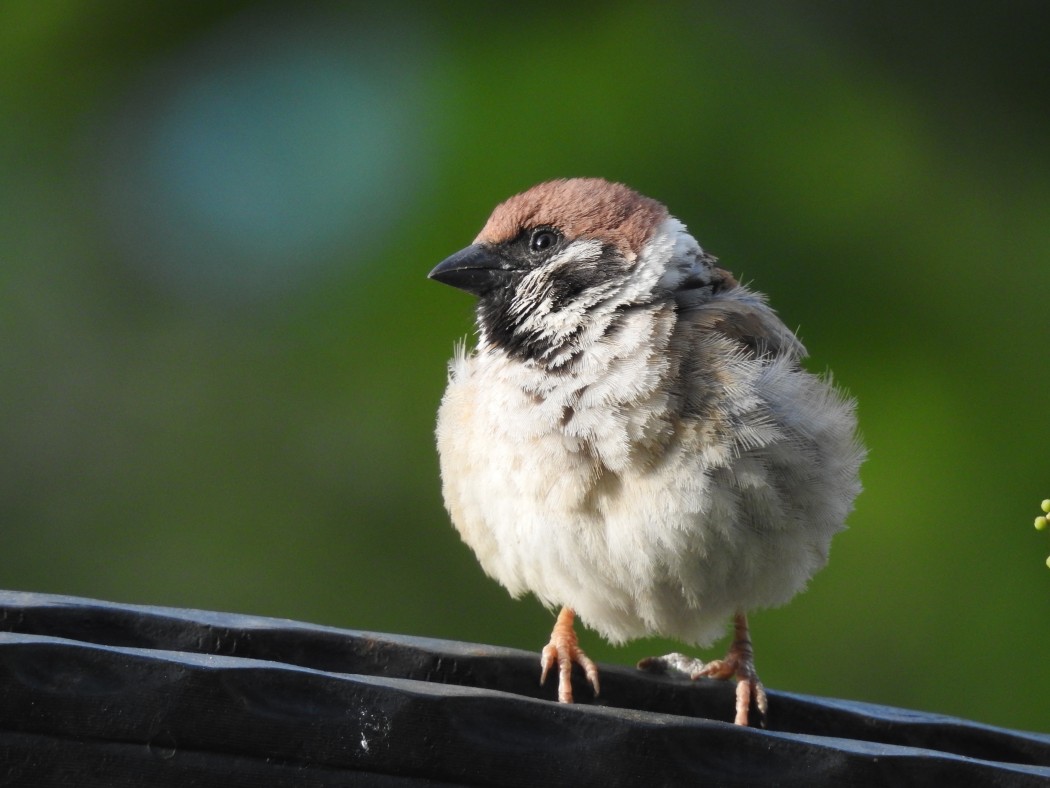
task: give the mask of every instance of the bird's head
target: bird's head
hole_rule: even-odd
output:
[[[547,362],[573,355],[572,348],[588,335],[595,338],[616,325],[616,315],[633,307],[672,301],[679,291],[706,288],[711,292],[736,284],[729,274],[715,266],[716,259],[705,253],[680,222],[671,217],[663,205],[623,185],[599,179],[579,178],[544,182],[499,204],[472,245],[449,257],[430,272],[429,277],[478,296],[478,321],[482,343],[497,347],[522,360]]]

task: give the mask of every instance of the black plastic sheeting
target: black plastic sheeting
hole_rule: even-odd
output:
[[[1013,731],[942,716],[880,706],[770,691],[768,729],[732,726],[733,688],[729,683],[650,675],[625,667],[602,666],[602,696],[594,701],[581,676],[572,707],[553,702],[554,687],[539,688],[537,654],[480,645],[328,628],[283,620],[189,610],[114,604],[77,598],[0,591],[0,785],[157,786],[345,786],[497,785],[501,786],[820,785],[1050,785],[1050,735]]]

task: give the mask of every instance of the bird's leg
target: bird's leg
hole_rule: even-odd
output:
[[[735,724],[748,726],[750,705],[753,700],[764,722],[767,710],[767,699],[765,690],[755,670],[753,652],[746,615],[738,612],[734,619],[734,638],[725,658],[705,664],[700,660],[677,653],[645,659],[638,663],[639,668],[656,672],[674,671],[688,674],[692,680],[703,677],[725,680],[732,678],[737,678],[735,713]]]
[[[549,670],[557,662],[559,675],[558,700],[563,703],[573,703],[571,676],[573,663],[579,664],[584,670],[587,678],[597,696],[599,692],[599,683],[597,665],[579,648],[577,637],[573,627],[575,615],[574,611],[567,607],[562,607],[552,631],[550,642],[542,650],[540,663],[542,671],[540,681],[541,686],[545,681]]]

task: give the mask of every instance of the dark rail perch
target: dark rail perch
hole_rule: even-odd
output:
[[[601,785],[605,786],[674,785],[1050,785],[1050,735],[1012,731],[933,714],[771,691],[769,729],[744,729],[723,721],[733,709],[731,685],[654,676],[623,667],[602,666],[602,698],[573,706],[557,705],[538,687],[536,654],[487,646],[335,629],[276,619],[110,603],[30,593],[0,592],[0,785],[233,786]],[[577,698],[591,697],[582,685]]]

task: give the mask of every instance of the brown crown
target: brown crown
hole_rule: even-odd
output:
[[[496,207],[475,242],[498,244],[515,238],[525,229],[540,226],[549,226],[557,229],[569,240],[593,238],[616,244],[623,252],[637,254],[658,225],[667,218],[668,212],[662,204],[623,185],[595,178],[575,178],[545,182],[510,198]]]

